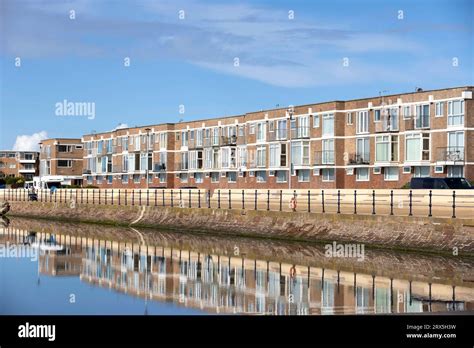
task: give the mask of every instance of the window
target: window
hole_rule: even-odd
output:
[[[278,140],[282,140],[287,138],[287,121],[285,120],[279,120],[277,124],[277,134],[276,139]]]
[[[113,180],[113,176],[112,175],[108,175],[107,178],[107,182],[108,184],[112,184]]]
[[[300,116],[299,118],[298,116],[299,130],[299,137],[308,137],[309,135],[309,116]]]
[[[195,183],[203,183],[203,173],[194,173],[194,179]]]
[[[353,121],[352,112],[351,114],[350,112],[346,114],[346,121],[347,125],[353,125]]]
[[[227,175],[228,183],[235,183],[237,179],[237,173],[235,172],[227,172]]]
[[[72,152],[72,146],[68,145],[58,145],[57,148],[58,152]],[[101,142],[100,142],[101,144],[103,143]]]
[[[322,116],[323,120],[322,129],[322,136],[334,136],[334,114],[323,114]]]
[[[279,158],[280,154],[280,144],[270,144],[269,147],[269,161],[270,159],[269,167],[275,167],[279,166],[280,160]]]
[[[135,174],[134,173],[133,178],[134,183],[140,183],[140,176],[139,174]]]
[[[159,173],[159,179],[160,183],[166,183],[166,174],[164,173]]]
[[[102,184],[103,180],[103,177],[101,176],[96,176],[96,183],[98,184]]]
[[[165,132],[160,132],[159,135],[160,149],[163,150],[167,148],[167,133]]]
[[[58,160],[57,162],[57,166],[60,167],[72,167],[72,160]]]
[[[179,176],[180,179],[180,183],[187,183],[188,181],[188,174],[186,173],[180,173]]]
[[[87,183],[90,185],[94,184],[93,183],[93,177],[92,176],[88,176],[87,179]]]
[[[320,119],[319,115],[313,115],[313,128],[319,128],[320,126]]]
[[[403,118],[405,119],[409,119],[411,116],[411,106],[404,106],[403,109]]]
[[[413,177],[429,177],[430,175],[430,167],[428,166],[415,166],[414,168]]]
[[[361,111],[357,113],[357,133],[367,133],[368,131],[368,126],[369,120],[368,115],[368,111]]]
[[[291,158],[292,164],[297,165],[309,165],[310,160],[309,156],[309,150],[310,146],[309,141],[297,141],[291,143]]]
[[[298,179],[299,182],[309,182],[310,180],[310,171],[309,169],[305,169],[303,170],[299,170],[297,171]]]
[[[249,134],[255,134],[255,124],[253,123],[252,122],[249,126]]]
[[[212,172],[211,175],[211,182],[214,183],[218,183],[219,181],[219,172]]]
[[[258,146],[257,149],[257,167],[265,167],[266,165],[266,146]]]
[[[256,173],[257,183],[262,183],[266,182],[266,172],[264,171],[257,171]]]
[[[448,126],[452,126],[463,125],[464,123],[464,100],[459,100],[455,101],[449,101],[448,104]]]
[[[186,131],[182,131],[181,134],[181,146],[183,147],[187,147],[188,145],[188,132]]]
[[[189,161],[188,163],[189,156],[188,152],[182,152],[181,155],[181,161],[180,170],[188,170],[189,166]]]
[[[447,166],[447,176],[450,177],[463,177],[463,166]]]
[[[415,128],[429,128],[430,126],[429,104],[424,104],[426,105],[417,105],[416,108],[416,117]]]
[[[385,167],[384,170],[384,180],[387,181],[398,181],[399,171],[398,167]]]
[[[261,122],[257,124],[257,142],[264,142],[266,137],[266,124],[263,122]]]
[[[376,136],[376,142],[375,153],[376,161],[382,162],[397,161],[399,160],[398,151],[398,136],[394,135],[384,135],[382,136]]]
[[[243,146],[239,147],[238,146],[237,152],[238,150],[238,166],[242,167],[246,167],[247,165],[247,148]]]
[[[412,133],[414,134],[406,134],[405,139],[406,137],[405,153],[406,151],[405,158],[406,161],[414,161],[429,160],[430,156],[429,148],[430,142],[429,134]]]
[[[282,183],[287,182],[287,172],[285,171],[277,171],[276,174],[276,182],[278,183]]]
[[[356,168],[356,181],[369,181],[369,168]]]
[[[322,171],[322,180],[325,181],[334,181],[335,175],[335,169],[333,168],[323,168]]]
[[[334,164],[334,139],[325,139],[323,140],[322,141],[322,150],[323,148],[322,154],[322,158],[321,164]]]
[[[442,117],[444,112],[444,102],[437,102],[435,105],[435,116],[438,117]]]
[[[379,108],[378,110],[374,110],[374,122],[378,122],[381,121],[381,111]]]
[[[464,160],[464,131],[457,131],[455,132],[448,132],[448,148],[446,151],[446,157],[444,160],[450,161],[449,160],[455,161],[458,160]]]
[[[357,138],[356,143],[356,155],[355,162],[358,163],[369,163],[370,159],[370,149],[369,138]]]

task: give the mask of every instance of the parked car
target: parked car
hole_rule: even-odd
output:
[[[420,178],[412,178],[410,184],[410,189],[450,189],[454,190],[459,189],[474,189],[474,187],[464,178],[453,178],[449,177],[441,178],[425,177]]]

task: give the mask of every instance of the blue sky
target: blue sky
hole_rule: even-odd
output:
[[[0,0],[0,149],[33,149],[42,137],[78,137],[89,132],[111,130],[121,123],[130,126],[242,114],[246,112],[283,106],[378,95],[381,90],[390,93],[414,91],[415,87],[430,89],[473,84],[474,0],[423,0],[239,1],[74,0],[68,1],[34,0]],[[65,99],[72,102],[95,102],[95,119],[82,116],[56,116],[55,104]],[[125,57],[130,57],[130,66],[124,66]],[[16,57],[21,58],[21,66],[15,66]],[[75,11],[75,19],[70,19],[71,10]],[[348,58],[348,66],[343,66],[344,58]],[[453,59],[459,64],[453,67]],[[184,114],[179,112],[183,104]]]

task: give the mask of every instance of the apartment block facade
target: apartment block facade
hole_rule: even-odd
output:
[[[0,178],[9,177],[22,177],[26,181],[32,180],[34,175],[38,175],[38,168],[39,160],[38,162],[39,152],[30,151],[13,151],[7,150],[5,151],[0,151]]]
[[[344,101],[334,101],[255,112],[229,117],[130,128],[83,136],[84,152],[84,183],[104,188],[165,188],[238,189],[388,188],[400,188],[413,177],[430,176],[462,176],[474,181],[474,115],[473,86],[459,87]]]
[[[42,140],[40,144],[40,166],[39,171],[41,177],[61,177],[61,181],[66,185],[82,185],[83,159],[83,145],[80,138],[53,138],[51,139]]]

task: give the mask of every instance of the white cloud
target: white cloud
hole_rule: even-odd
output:
[[[21,135],[17,136],[13,149],[15,151],[39,151],[39,142],[42,140],[46,139],[48,136],[46,131],[41,131],[30,135]]]

